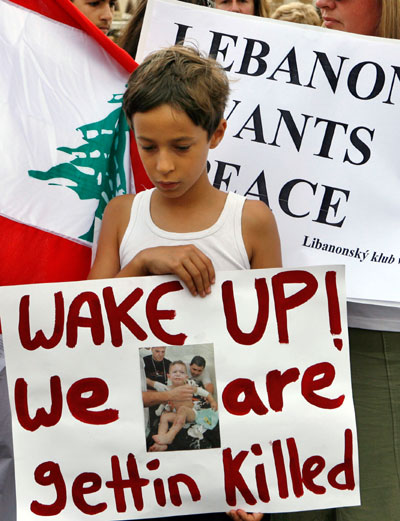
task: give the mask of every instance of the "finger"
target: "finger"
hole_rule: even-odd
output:
[[[180,260],[188,272],[192,277],[196,288],[199,294],[204,297],[207,294],[211,293],[211,286],[215,281],[215,271],[211,261],[203,252],[193,245],[185,246],[184,254]]]
[[[193,245],[186,245],[177,247],[171,260],[169,272],[178,276],[185,284],[194,297],[199,293],[202,297],[211,292],[211,285],[215,280],[215,272],[211,260]]]
[[[245,511],[241,509],[239,509],[235,511],[234,512],[236,516],[235,520],[236,519],[238,521],[249,521],[254,519],[254,514],[250,514]]]
[[[211,282],[211,284],[215,284],[215,272],[213,264],[211,260],[200,250],[196,248],[198,255],[206,267],[208,272],[208,278]]]
[[[185,258],[181,262],[174,266],[172,272],[176,275],[182,280],[189,290],[193,296],[200,294],[201,296],[205,296],[205,288],[202,276],[199,270],[193,262],[189,258]]]
[[[180,264],[173,269],[172,273],[173,273],[178,276],[187,287],[192,295],[195,296],[198,294],[198,290],[196,286],[195,282],[191,273],[189,272],[184,264]]]
[[[208,271],[205,265],[199,257],[193,256],[193,258],[188,258],[183,261],[183,265],[186,270],[190,275],[195,287],[198,294],[203,297],[208,293],[210,293],[211,286],[211,282],[209,279]]]

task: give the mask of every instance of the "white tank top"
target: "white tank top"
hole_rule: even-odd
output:
[[[149,247],[193,244],[201,250],[212,261],[215,270],[226,270],[249,269],[250,265],[242,236],[242,211],[245,200],[243,196],[230,192],[228,193],[224,207],[218,219],[211,227],[200,231],[184,233],[178,233],[161,230],[152,220],[150,212],[150,200],[154,189],[139,192],[133,200],[129,222],[120,246],[119,252],[121,269],[125,267],[138,252]]]

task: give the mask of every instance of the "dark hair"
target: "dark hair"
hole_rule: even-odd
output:
[[[129,123],[136,112],[146,112],[165,104],[169,105],[176,110],[184,111],[194,124],[199,126],[206,130],[209,140],[217,128],[223,116],[229,92],[229,83],[224,70],[214,59],[202,56],[198,50],[180,45],[176,45],[165,49],[159,50],[151,54],[138,66],[129,79],[127,89],[124,95],[123,107]]]
[[[147,4],[147,0],[137,0],[134,8],[132,11],[132,16],[129,22],[128,22],[118,38],[116,43],[122,48],[129,53],[131,57],[135,59],[140,36]],[[186,3],[196,4],[203,6],[211,7],[210,0],[180,0]]]
[[[121,33],[116,43],[122,48],[130,54],[132,58],[135,58],[136,54],[141,31],[146,8],[147,4],[147,0],[137,0],[132,16],[130,20],[126,25],[124,29]]]
[[[200,367],[203,367],[203,369],[206,365],[206,361],[202,356],[198,355],[197,355],[193,357],[189,365],[193,365],[194,364]]]

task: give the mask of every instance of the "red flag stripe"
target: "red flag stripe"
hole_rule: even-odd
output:
[[[90,268],[91,258],[91,248],[68,239],[4,217],[0,217],[0,235],[3,245],[0,249],[0,285],[8,285],[81,280],[86,279]]]
[[[70,0],[10,0],[11,2],[52,19],[73,27],[78,28],[84,31],[92,37],[127,71],[131,72],[136,68],[137,64],[128,53],[118,46],[103,33],[80,12]]]

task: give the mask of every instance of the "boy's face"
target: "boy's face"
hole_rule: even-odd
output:
[[[194,188],[200,179],[207,177],[206,164],[209,149],[216,147],[223,137],[226,126],[225,120],[221,121],[216,131],[209,140],[206,130],[194,124],[184,111],[176,110],[169,105],[165,104],[145,112],[139,112],[134,114],[132,121],[139,152],[145,169],[154,186],[167,198],[177,198],[183,196]]]
[[[114,15],[116,0],[98,0],[94,1],[90,0],[73,0],[74,5],[95,25],[106,34],[109,32]]]
[[[180,385],[184,384],[187,379],[188,375],[187,376],[186,366],[182,364],[176,364],[171,367],[170,365],[169,378],[173,385]]]

